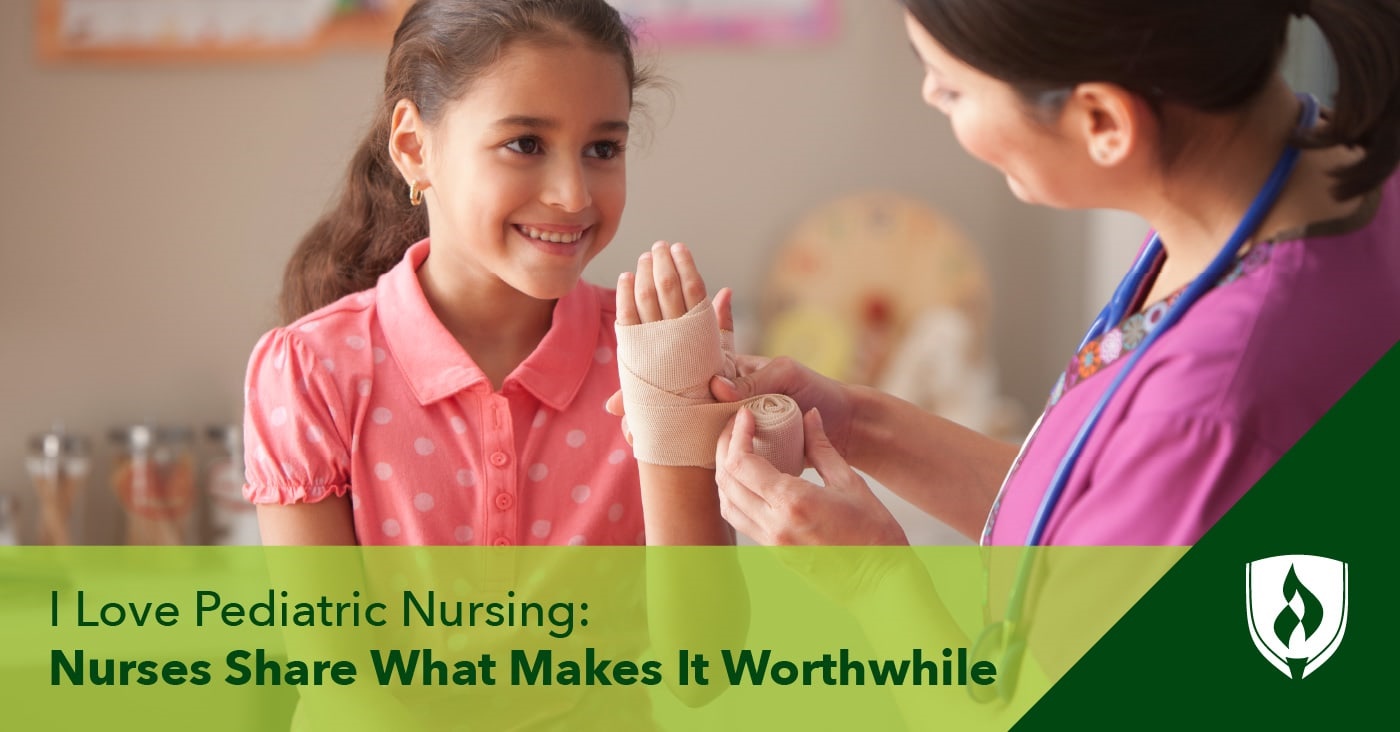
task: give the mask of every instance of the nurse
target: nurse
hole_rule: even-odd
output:
[[[987,544],[1076,545],[1187,545],[1196,542],[1400,337],[1400,63],[1400,3],[1393,0],[1175,0],[1060,0],[905,0],[907,34],[924,70],[923,100],[947,116],[964,150],[1002,172],[1015,195],[1026,203],[1064,208],[1114,208],[1137,213],[1153,226],[1150,242],[1123,241],[1140,252],[1137,262],[1080,346],[1066,356],[1037,427],[1021,449],[982,436],[873,389],[831,381],[788,359],[741,358],[739,379],[712,381],[714,395],[725,402],[761,393],[788,393],[806,410],[807,459],[826,487],[780,473],[752,452],[753,421],[742,410],[716,448],[722,513],[736,528],[762,544],[904,544],[901,528],[852,467],[860,470],[969,537]],[[1311,16],[1335,52],[1339,83],[1335,106],[1324,109],[1290,89],[1278,71],[1291,16]]]

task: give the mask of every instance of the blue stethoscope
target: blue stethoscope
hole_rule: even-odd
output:
[[[1069,478],[1087,442],[1107,405],[1136,364],[1153,344],[1182,317],[1199,298],[1211,289],[1230,271],[1244,246],[1273,206],[1295,166],[1300,152],[1296,146],[1288,145],[1232,234],[1208,266],[1188,285],[1157,326],[1148,334],[1129,357],[1087,416],[1061,460],[1039,505],[1026,537],[1025,547],[1039,546]],[[1136,305],[1143,285],[1158,267],[1164,249],[1159,238],[1155,233],[1080,342],[1077,352],[1122,321]],[[1010,671],[1018,659],[1007,656],[1023,652],[1023,641],[1018,634],[1033,559],[1029,555],[1019,563],[1005,620],[987,626],[977,641],[979,646],[989,642],[1000,646],[1003,657],[997,667]],[[1309,94],[1299,94],[1303,107],[1298,129],[1304,131],[1314,126],[1319,113],[1318,102]],[[994,508],[983,534],[984,544],[989,537],[996,512]],[[1014,690],[1014,676],[1007,689],[995,695],[1005,697]],[[1003,492],[1010,479],[1010,473],[1002,487]],[[1020,461],[1019,455],[1011,471]]]

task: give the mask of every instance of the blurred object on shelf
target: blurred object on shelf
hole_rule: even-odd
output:
[[[761,351],[766,356],[788,355],[819,372],[844,381],[875,386],[964,425],[1006,439],[1018,439],[1023,428],[1019,408],[997,393],[997,373],[990,342],[991,290],[983,263],[973,245],[949,220],[918,200],[897,194],[870,192],[845,196],[818,206],[801,218],[776,255],[764,283],[759,312],[763,332]]]
[[[195,469],[190,429],[180,427],[161,427],[139,424],[113,429],[110,438],[118,450],[111,473],[111,487],[125,512],[126,522],[126,545],[172,545],[197,543]]]
[[[137,61],[182,62],[245,58],[249,59],[308,54],[330,46],[388,48],[393,32],[411,0],[110,0],[37,0],[37,52],[45,61]]]
[[[0,546],[16,546],[22,544],[19,533],[20,529],[19,502],[17,495],[5,493],[0,493]]]
[[[242,491],[245,480],[243,446],[241,425],[211,425],[206,435],[213,444],[214,452],[206,469],[207,493],[211,531],[210,543],[221,545],[260,545],[260,539],[255,506],[244,498]]]
[[[1022,409],[1012,400],[999,393],[997,375],[989,360],[976,358],[973,326],[961,312],[947,308],[931,308],[918,315],[891,356],[877,384],[879,389],[936,412],[942,417],[1000,439],[1016,442],[1024,436],[1025,416]]]
[[[26,468],[34,488],[37,524],[36,544],[45,545],[73,545],[75,508],[82,498],[91,469],[90,446],[86,437],[67,433],[62,426],[55,426],[51,431],[31,436],[26,462]]]

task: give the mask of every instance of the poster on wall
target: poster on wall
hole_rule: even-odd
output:
[[[837,0],[608,0],[629,20],[642,38],[668,45],[682,44],[715,45],[795,43],[829,40],[835,36],[837,24]]]
[[[255,60],[311,54],[329,48],[387,49],[394,29],[413,0],[174,0],[36,0],[36,51],[44,61],[151,62],[163,63],[217,60]]]

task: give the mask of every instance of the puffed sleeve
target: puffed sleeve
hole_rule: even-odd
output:
[[[1114,428],[1092,468],[1090,489],[1079,495],[1074,503],[1063,507],[1047,532],[1047,543],[1077,545],[1190,545],[1196,543],[1274,464],[1282,453],[1244,433],[1235,423],[1197,416],[1164,415],[1136,418]]]
[[[330,495],[344,496],[350,487],[349,441],[337,426],[337,415],[346,415],[331,375],[305,343],[292,331],[278,328],[261,337],[250,358],[245,389],[244,432],[246,479],[243,496],[255,504],[288,504],[319,501]]]

